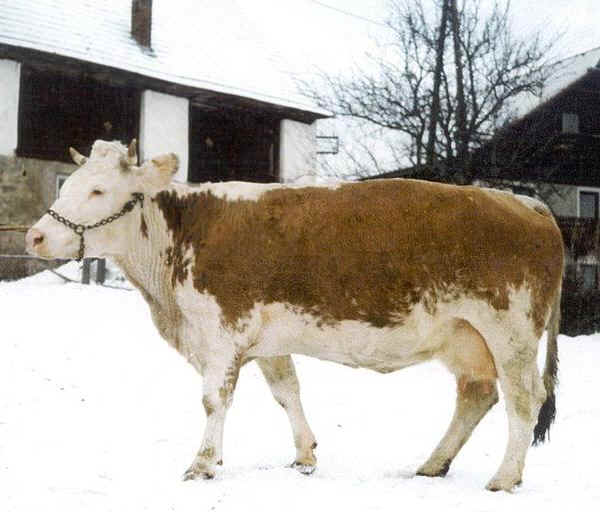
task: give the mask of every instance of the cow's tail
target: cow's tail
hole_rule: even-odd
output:
[[[534,434],[533,445],[544,442],[549,434],[550,427],[554,420],[556,413],[555,388],[558,382],[558,352],[557,339],[559,334],[560,320],[561,288],[559,287],[552,309],[550,319],[547,326],[547,348],[543,380],[546,393],[546,399],[539,412],[537,424],[534,429]]]

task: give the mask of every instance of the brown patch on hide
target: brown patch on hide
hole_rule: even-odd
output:
[[[344,184],[335,189],[312,187],[293,189],[284,188],[267,191],[257,200],[230,201],[216,197],[209,192],[195,192],[179,198],[174,191],[160,193],[154,198],[162,212],[173,237],[173,283],[187,275],[174,268],[184,262],[182,255],[190,246],[194,253],[192,272],[193,284],[198,291],[213,294],[221,307],[225,322],[233,326],[250,311],[255,303],[283,303],[302,312],[313,314],[329,325],[344,320],[359,320],[377,327],[400,325],[416,303],[426,301],[428,311],[435,312],[437,302],[465,296],[483,300],[499,311],[508,310],[510,289],[529,288],[532,298],[531,316],[537,330],[543,329],[546,316],[562,277],[563,247],[560,233],[553,219],[532,209],[508,194],[500,194],[473,187],[458,187],[411,180],[379,180],[364,183]]]
[[[209,398],[205,395],[202,400],[206,415],[209,416],[213,414],[215,409]]]
[[[172,267],[171,280],[171,284],[174,289],[176,283],[183,284],[188,276],[188,267],[191,262],[189,258],[184,258],[183,251],[181,246],[176,245],[176,246],[167,248],[165,252],[165,265]]]
[[[237,382],[239,376],[239,372],[244,363],[241,354],[237,354],[226,371],[223,384],[218,391],[223,406],[228,407],[231,401]]]
[[[265,377],[270,384],[275,384],[295,375],[295,371],[290,356],[280,356],[278,357],[263,358],[258,362]]]
[[[195,214],[189,207],[189,201],[184,200],[191,196],[187,196],[180,200],[174,192],[170,194],[165,192],[158,195],[151,200],[157,203],[167,221],[167,225],[173,236],[173,245],[165,250],[165,265],[172,267],[171,282],[173,289],[178,282],[181,286],[188,277],[188,267],[191,262],[189,258],[184,257],[186,250],[193,246],[194,232],[198,219],[189,218]]]
[[[144,215],[142,213],[141,218],[141,220],[140,231],[143,237],[147,239],[148,237],[148,228],[145,219]]]
[[[461,376],[457,382],[457,390],[462,400],[469,400],[478,402],[496,392],[495,380],[474,380],[469,376]]]
[[[221,399],[223,405],[227,405],[229,398],[231,395],[232,390],[228,387],[227,386],[223,386],[219,388],[218,392]]]
[[[215,450],[214,447],[210,446],[205,448],[197,455],[202,458],[210,460],[210,459],[214,458],[215,454]]]

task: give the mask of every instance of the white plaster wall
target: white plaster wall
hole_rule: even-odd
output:
[[[289,120],[282,120],[280,128],[280,178],[282,182],[291,183],[312,183],[316,181],[316,132],[314,123],[310,124]]]
[[[141,161],[164,153],[173,152],[178,155],[180,164],[179,169],[174,179],[180,182],[186,182],[188,178],[189,99],[188,99],[147,90],[142,93],[140,128],[140,139],[139,144]]]
[[[19,90],[20,82],[20,63],[10,60],[0,59],[0,154],[10,156],[12,156],[17,146]]]

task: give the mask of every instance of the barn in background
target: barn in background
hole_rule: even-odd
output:
[[[240,180],[264,182],[311,181],[315,176],[316,138],[314,122],[329,115],[299,94],[292,78],[278,67],[277,56],[261,42],[261,38],[232,1],[184,0],[174,3],[167,0],[67,0],[59,3],[51,0],[0,0],[0,199],[0,225],[30,224],[52,204],[64,179],[74,170],[68,151],[70,145],[86,155],[95,139],[119,140],[125,143],[137,137],[141,160],[169,150],[179,154],[181,166],[175,180],[185,182]],[[0,232],[0,253],[23,253],[23,233]],[[0,279],[34,270],[21,262],[14,268],[0,263]]]
[[[541,97],[523,93],[515,105],[515,119],[502,127],[472,154],[475,185],[490,186],[541,199],[549,206],[556,218],[565,242],[566,266],[563,287],[562,332],[573,335],[600,331],[600,101],[600,48],[594,48],[557,63],[554,73],[543,89]],[[412,167],[374,176],[367,179],[407,177],[431,179],[431,174]],[[452,175],[438,176],[439,181],[452,181]]]

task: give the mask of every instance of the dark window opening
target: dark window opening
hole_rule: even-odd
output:
[[[279,178],[279,121],[273,118],[256,116],[242,112],[206,112],[196,108],[190,108],[190,124],[189,181],[196,183],[210,181],[214,182],[235,180],[259,182],[277,182]]]
[[[581,191],[579,194],[579,212],[581,218],[585,218],[598,219],[599,201],[599,194],[596,192],[587,192]]]
[[[36,70],[24,65],[21,71],[18,137],[17,156],[71,162],[68,147],[73,145],[81,154],[88,155],[95,139],[118,140],[124,143],[129,143],[131,139],[138,136],[139,127],[140,99],[139,91],[131,88],[113,86],[84,77],[65,76],[64,74]]]

